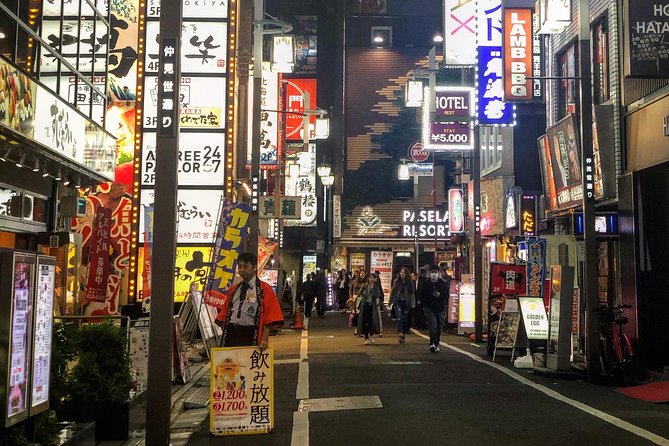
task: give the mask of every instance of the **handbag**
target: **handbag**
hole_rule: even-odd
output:
[[[350,313],[349,315],[348,322],[348,327],[353,327],[354,323],[353,322],[355,318],[355,314],[354,313]]]
[[[392,305],[391,308],[390,314],[390,318],[393,320],[396,320],[397,318],[395,305]]]

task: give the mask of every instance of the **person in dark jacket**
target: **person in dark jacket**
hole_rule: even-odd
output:
[[[415,311],[409,309],[408,323],[419,329],[426,329],[426,322],[421,299],[421,289],[423,284],[429,280],[428,278],[429,266],[425,266],[420,268],[416,284],[416,307]],[[404,331],[408,333],[408,329]]]
[[[338,273],[338,276],[334,286],[337,294],[338,309],[343,313],[347,312],[346,311],[346,302],[348,299],[349,287],[350,285],[348,275],[345,269],[341,269]]]
[[[312,279],[312,275],[311,273],[307,275],[307,280],[302,284],[301,289],[301,296],[305,306],[305,317],[311,317],[312,308],[314,299],[317,294],[316,284]]]
[[[430,278],[421,285],[419,294],[425,315],[429,325],[430,345],[429,347],[431,352],[439,352],[440,335],[443,328],[444,315],[444,311],[448,301],[449,292],[444,281],[440,279],[439,267],[435,265],[430,268]]]
[[[316,307],[317,313],[320,318],[325,318],[326,301],[327,289],[326,278],[323,271],[317,271],[314,281],[316,285]]]

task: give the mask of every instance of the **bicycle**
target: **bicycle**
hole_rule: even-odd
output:
[[[632,305],[619,305],[611,308],[603,306],[596,309],[600,314],[600,364],[602,368],[602,372],[605,376],[617,378],[622,385],[626,387],[632,385],[634,376],[634,350],[629,337],[623,327],[629,322],[629,318],[623,315],[624,310],[632,308]]]

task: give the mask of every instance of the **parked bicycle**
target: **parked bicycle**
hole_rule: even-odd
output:
[[[629,337],[625,331],[625,327],[629,320],[622,312],[633,307],[630,305],[619,305],[611,308],[606,306],[601,306],[597,310],[600,314],[600,361],[602,372],[605,376],[611,377],[617,379],[618,383],[624,386],[628,386],[632,385],[634,377],[634,350]]]

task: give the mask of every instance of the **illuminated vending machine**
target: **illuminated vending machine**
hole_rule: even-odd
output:
[[[24,251],[1,249],[0,255],[0,371],[2,380],[0,384],[0,410],[3,416],[3,426],[8,427],[49,408],[49,389],[51,352],[53,328],[54,295],[56,262],[55,258]]]

